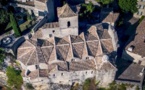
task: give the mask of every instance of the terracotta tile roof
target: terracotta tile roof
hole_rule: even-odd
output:
[[[31,38],[33,39],[42,38],[43,37],[41,29],[40,29],[36,31],[34,35],[33,34]]]
[[[77,16],[77,14],[72,10],[68,4],[65,4],[61,9],[60,13],[58,14],[60,14],[59,17],[64,18],[64,17],[68,17]]]
[[[100,69],[101,70],[105,70],[106,72],[113,69],[117,70],[118,69],[109,62],[105,62],[105,64],[104,62]]]
[[[138,26],[136,32],[136,34],[134,40],[129,43],[126,48],[127,51],[128,49],[128,48],[132,46],[133,48],[132,52],[136,54],[141,55],[143,58],[145,55],[145,49],[144,51],[145,43],[145,35],[144,37],[145,33],[145,27],[144,29],[145,25],[145,18]],[[134,37],[134,36],[135,35],[131,36]]]
[[[86,70],[90,70],[95,69],[95,64],[94,60],[85,60],[85,61],[71,62],[69,67],[69,71],[77,71]]]
[[[45,59],[47,62],[51,60],[55,60],[50,57],[52,56],[54,47],[41,47],[41,49]]]
[[[108,14],[104,13],[106,14],[102,13],[101,16],[101,21],[104,22],[108,22],[115,23],[117,20],[119,16],[119,13],[106,13]]]
[[[90,33],[86,33],[85,36],[86,41],[98,40],[99,39]]]
[[[39,39],[37,39],[37,42],[42,46],[53,46],[53,44],[47,40]]]
[[[97,53],[98,47],[98,43],[100,42],[96,41],[90,41],[92,42],[87,42],[87,44],[88,54],[95,57]]]
[[[57,59],[60,60],[66,60],[67,58],[68,53],[70,46],[68,45],[64,45],[62,46],[56,46]]]
[[[38,60],[37,56],[36,51],[33,51],[33,52],[30,57],[28,62],[27,65],[34,65],[38,64]]]
[[[34,51],[34,50],[27,52],[26,54],[20,57],[18,57],[18,61],[19,60],[25,65],[26,65],[29,59],[29,58]]]
[[[59,23],[57,22],[52,22],[50,23],[45,23],[42,27],[43,29],[48,28],[58,28],[59,27]]]
[[[62,38],[55,37],[55,41],[56,45],[67,44],[69,44],[67,41]]]
[[[106,39],[110,38],[111,40],[110,34],[109,36],[108,30],[104,29],[106,30],[102,29],[98,29],[97,32],[100,39]]]
[[[30,77],[31,80],[35,79],[39,77],[39,70],[34,70],[36,71],[31,71],[29,75],[27,76]]]
[[[61,62],[52,64],[50,65],[49,72],[53,70],[56,70],[56,66],[58,71],[76,71],[89,70],[95,69],[95,64],[94,60],[81,60],[79,61],[65,62]]]
[[[74,43],[80,42],[84,42],[82,38],[80,36],[76,36],[72,35],[70,36],[71,38],[71,42]]]
[[[82,58],[84,46],[84,43],[80,43],[76,44],[72,44],[73,53],[74,57],[81,58]]]
[[[141,70],[142,72],[143,66],[137,64],[133,64],[133,63],[129,65],[127,65],[128,63],[127,62],[121,65],[123,66],[119,68],[121,69],[118,70],[118,72],[122,72],[122,74],[118,75],[117,80],[126,81],[131,82],[129,81],[134,82],[141,82],[143,76],[140,75]],[[123,72],[120,70],[125,70]]]
[[[39,77],[48,77],[48,70],[46,69],[39,69]]]
[[[101,40],[101,45],[102,43],[101,47],[102,45],[102,50],[104,54],[106,54],[111,53],[114,49],[113,50],[112,40]]]

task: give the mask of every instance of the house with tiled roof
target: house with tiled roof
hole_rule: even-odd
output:
[[[123,56],[124,54],[123,58],[130,60],[132,60],[134,62],[138,63],[142,65],[145,65],[145,49],[144,51],[145,43],[145,35],[144,37],[145,33],[145,19],[143,19],[143,20],[138,26],[136,29],[136,33],[133,35],[132,36],[131,40],[129,41],[130,43],[126,46]]]
[[[78,16],[78,15],[75,11],[74,13],[73,9],[67,4],[60,8],[59,7],[60,11],[58,13],[58,22],[46,23],[41,27],[40,26],[39,30],[34,33],[31,38],[27,39],[18,47],[17,52],[17,61],[21,64],[22,70],[22,74],[24,82],[29,82],[34,83],[38,82],[45,83],[71,84],[75,82],[77,82],[81,84],[85,79],[95,77],[97,81],[100,81],[100,85],[105,86],[112,82],[114,80],[117,69],[114,64],[115,59],[116,55],[117,45],[117,40],[116,33],[112,25],[108,25],[107,29],[103,27],[102,23],[94,25],[87,25],[86,28],[86,32],[79,33]]]

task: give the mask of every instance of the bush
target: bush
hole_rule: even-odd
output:
[[[11,67],[7,67],[6,72],[7,78],[8,76],[7,83],[8,85],[13,88],[13,90],[17,89],[15,90],[21,90],[21,85],[23,84],[23,80],[21,75],[21,71],[19,70],[15,70],[15,68]]]

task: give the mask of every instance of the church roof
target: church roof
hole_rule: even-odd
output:
[[[52,37],[48,39],[34,39],[34,37],[31,39],[27,40],[23,43],[20,46],[17,51],[17,59],[26,66],[33,65],[38,65],[44,63],[49,66],[48,67],[46,70],[38,70],[36,73],[40,75],[35,75],[37,78],[37,76],[41,77],[45,77],[49,74],[48,73],[55,71],[55,70],[60,71],[73,71],[88,70],[92,70],[96,68],[97,67],[99,67],[102,59],[101,56],[103,56],[105,54],[109,54],[113,52],[114,50],[111,37],[107,35],[109,35],[107,30],[102,27],[95,28],[97,27],[95,26],[91,26],[86,33],[81,33],[81,34],[77,36],[73,35],[69,35],[65,37],[61,38],[57,37]],[[115,68],[106,64],[106,68],[104,67],[106,70],[109,66],[109,68]],[[101,33],[101,36],[99,36],[100,33],[97,32],[100,31]],[[33,73],[33,71],[31,75],[30,73],[30,77]]]
[[[64,17],[68,17],[77,16],[77,15],[71,8],[68,4],[66,4],[62,7],[61,8],[59,12],[59,17],[64,18]]]

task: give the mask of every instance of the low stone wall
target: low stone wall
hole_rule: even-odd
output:
[[[43,27],[41,26],[47,22],[47,16],[48,15],[44,16],[44,18],[39,21],[33,28],[33,30],[32,28],[33,33],[37,31],[40,27]]]

